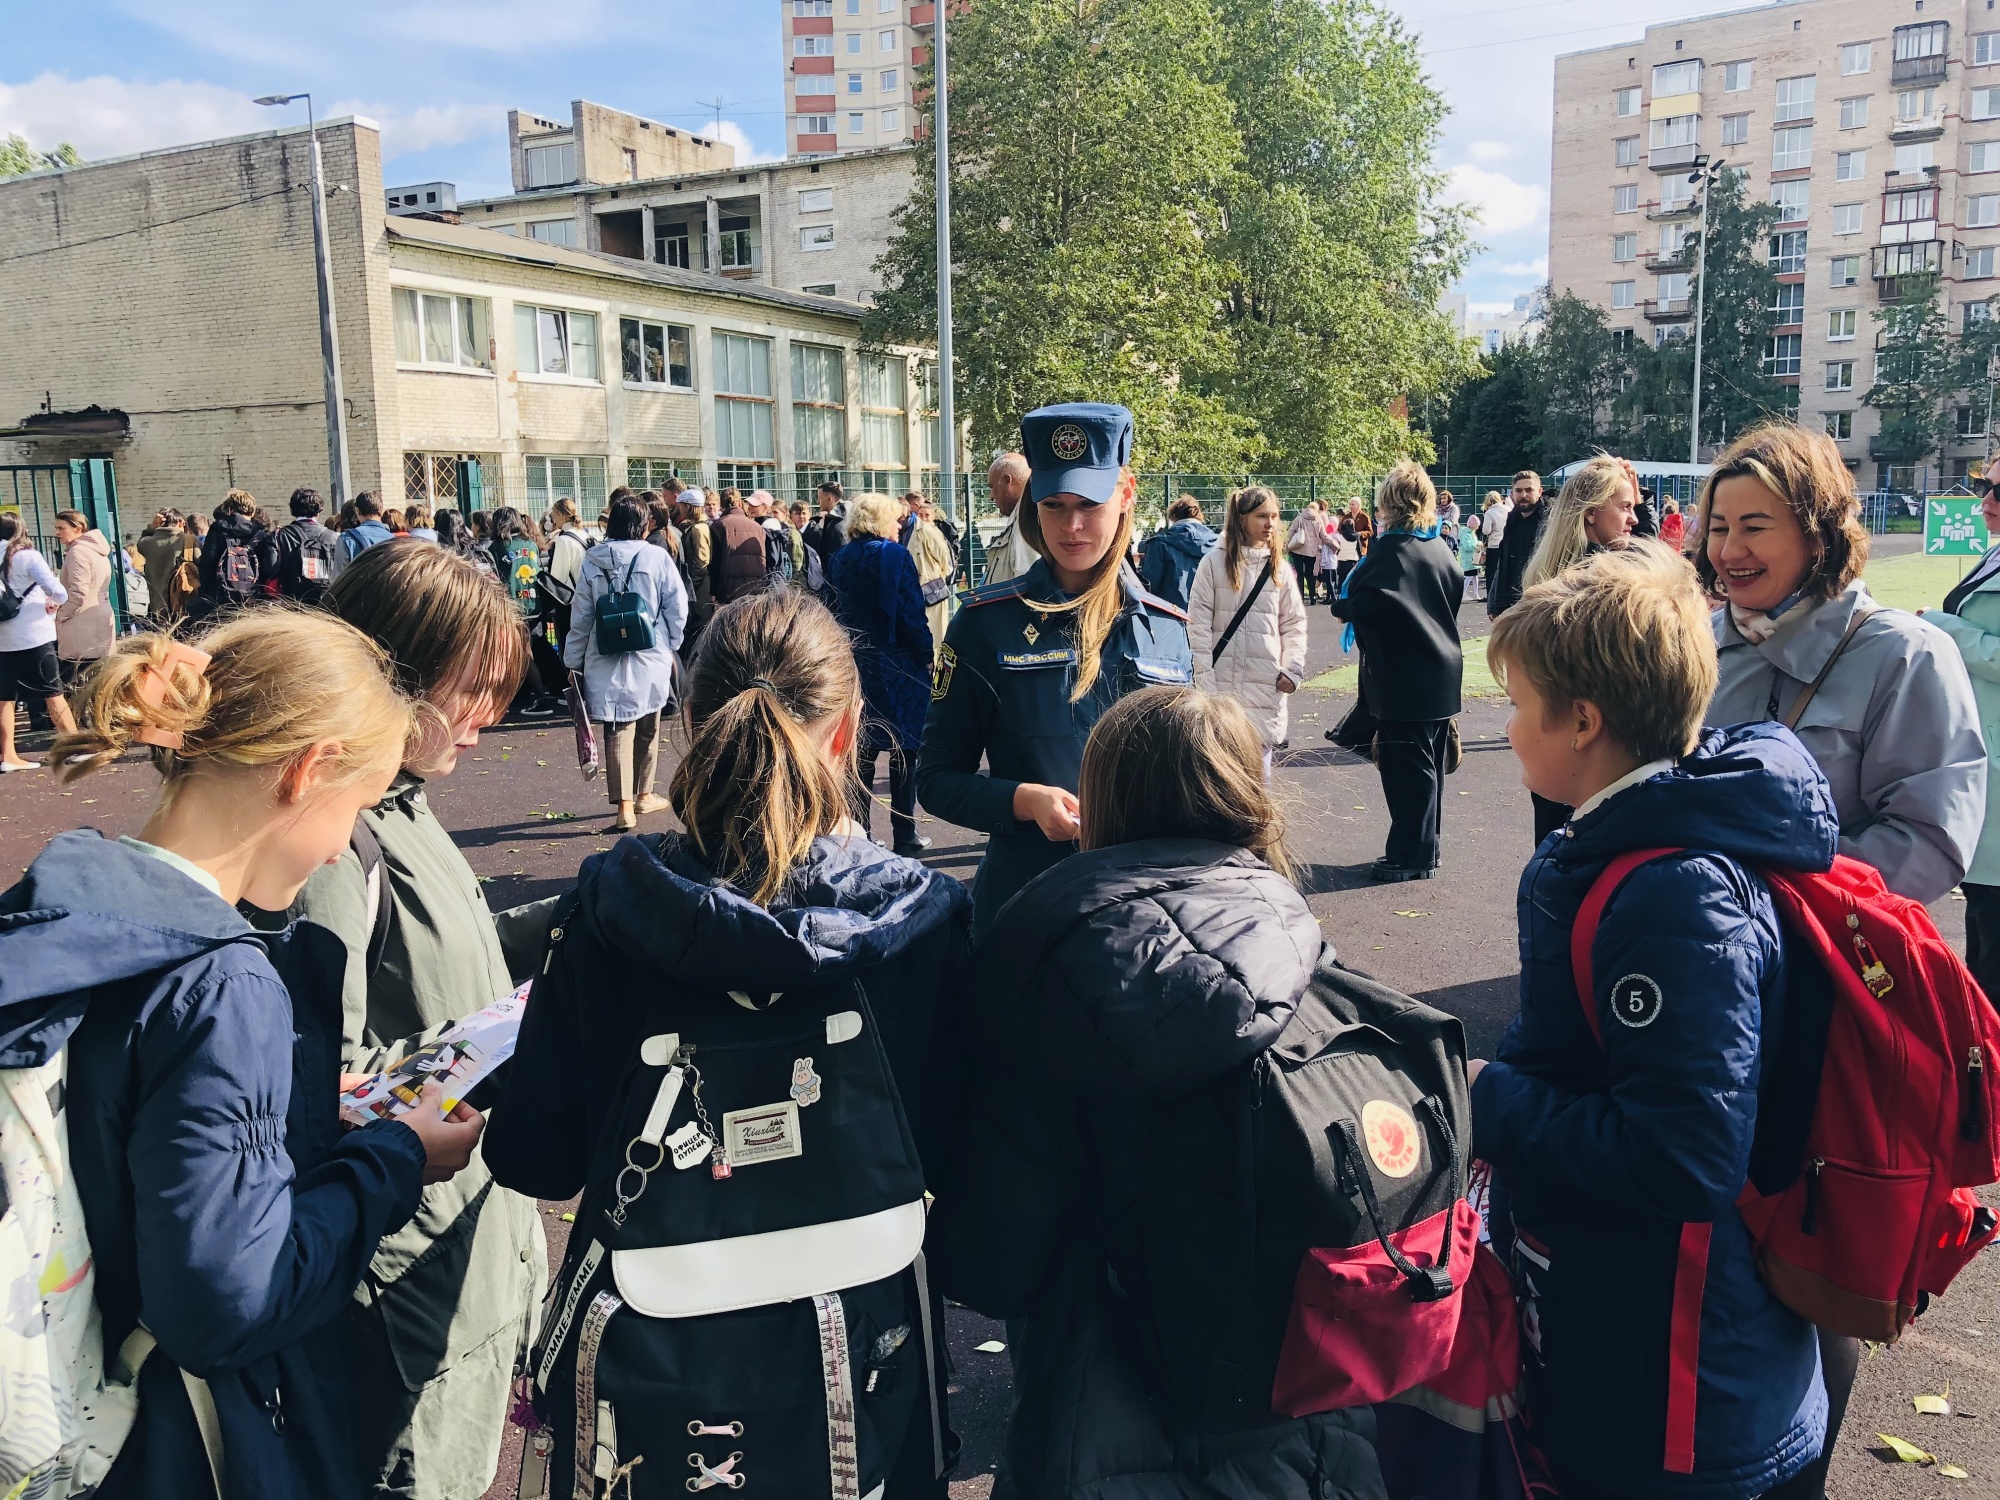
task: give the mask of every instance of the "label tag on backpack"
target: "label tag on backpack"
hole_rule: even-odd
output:
[[[798,1103],[789,1099],[785,1103],[727,1112],[723,1116],[724,1155],[732,1168],[803,1155]]]

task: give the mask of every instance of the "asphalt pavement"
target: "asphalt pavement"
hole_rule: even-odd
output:
[[[1354,701],[1342,683],[1337,623],[1320,608],[1312,612],[1311,670],[1316,681],[1296,696],[1289,748],[1278,757],[1276,782],[1289,823],[1289,841],[1313,910],[1344,961],[1463,1019],[1474,1056],[1488,1054],[1514,1010],[1517,972],[1514,896],[1521,867],[1531,850],[1532,814],[1505,739],[1505,699],[1468,698],[1461,723],[1466,752],[1463,768],[1447,781],[1442,869],[1433,881],[1373,887],[1364,870],[1381,853],[1388,821],[1374,768],[1320,738]],[[1866,1361],[1835,1464],[1829,1492],[1845,1500],[2000,1495],[2000,1258],[1988,1253],[1895,1347],[1874,1351]],[[429,789],[433,805],[500,908],[562,891],[588,855],[608,849],[617,837],[601,786],[578,775],[567,722],[514,720],[487,734],[454,775]],[[134,757],[64,790],[45,772],[0,780],[0,871],[11,878],[56,831],[85,825],[115,836],[140,830],[157,784],[149,767]],[[975,1347],[1006,1338],[1000,1326],[960,1309],[950,1315],[954,1423],[966,1442],[953,1500],[987,1496],[1007,1413],[1007,1355]],[[925,817],[921,826],[936,842],[930,863],[966,879],[975,869],[984,837]],[[1930,1468],[1882,1461],[1869,1451],[1879,1431],[1896,1434],[1964,1468],[1970,1480],[1947,1481]],[[1948,939],[1963,942],[1963,903],[1950,897],[1932,910]],[[1911,1398],[1942,1391],[1949,1380],[1954,1417],[1919,1415]],[[545,1205],[543,1220],[559,1258],[569,1205]],[[1460,632],[1470,639],[1485,634],[1484,608],[1468,601]],[[490,1497],[514,1495],[512,1443]],[[664,788],[680,748],[678,737],[659,768]],[[642,820],[642,831],[673,826],[664,814]],[[877,835],[887,835],[887,806],[875,811]]]

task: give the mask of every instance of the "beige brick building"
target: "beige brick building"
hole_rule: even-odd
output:
[[[1800,421],[1827,427],[1865,487],[1904,487],[1911,480],[1875,450],[1877,414],[1859,399],[1874,381],[1875,312],[1911,273],[1941,272],[1953,327],[1991,315],[2000,242],[2000,17],[1987,0],[1795,0],[1647,28],[1642,40],[1561,56],[1556,63],[1550,247],[1550,282],[1604,308],[1621,336],[1658,342],[1690,332],[1690,261],[1679,250],[1698,222],[1688,174],[1698,154],[1745,171],[1752,197],[1780,205],[1771,251],[1781,282],[1771,369],[1798,386]],[[1985,402],[1970,399],[1961,416],[1965,438],[1945,454],[1946,469],[1959,473],[1985,450]]]
[[[936,7],[932,0],[779,0],[789,151],[795,157],[832,155],[914,141],[920,126],[914,106],[912,70],[926,63]]]
[[[594,506],[617,483],[657,483],[673,470],[703,482],[799,488],[836,469],[864,487],[899,490],[932,465],[931,365],[918,350],[863,350],[858,303],[440,222],[386,216],[377,128],[360,119],[322,125],[338,328],[354,488],[489,508],[503,502],[539,509],[564,492]],[[209,511],[232,485],[279,505],[296,485],[329,489],[310,208],[310,156],[304,129],[289,128],[0,181],[0,428],[35,413],[101,407],[125,414],[124,436],[12,440],[8,461],[47,463],[108,452],[117,462],[122,518],[128,528],[164,505]]]
[[[669,127],[577,100],[559,145],[523,145],[547,139],[552,122],[514,110],[508,115],[516,191],[508,197],[465,201],[457,205],[463,224],[697,272],[713,269],[725,278],[866,303],[882,285],[874,264],[886,248],[893,228],[892,216],[911,191],[914,148],[905,142],[828,156],[742,166],[730,162],[627,179],[585,176],[592,163],[615,161],[646,171],[618,142]]]

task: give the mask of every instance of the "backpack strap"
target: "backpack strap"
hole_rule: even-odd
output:
[[[1222,634],[1212,645],[1211,666],[1217,663],[1266,586],[1272,579],[1275,567],[1276,553],[1273,548],[1250,591],[1244,597]]]
[[[393,917],[391,903],[383,898],[383,857],[378,840],[362,819],[357,819],[350,840],[350,848],[360,863],[364,879],[369,935],[364,958],[364,978],[372,980],[383,957]]]
[[[1713,1224],[1702,1222],[1681,1224],[1670,1318],[1664,1470],[1674,1473],[1692,1473],[1702,1307]],[[1660,847],[1626,852],[1610,862],[1594,880],[1571,927],[1571,966],[1576,991],[1593,1037],[1602,1048],[1602,1030],[1594,999],[1592,949],[1607,903],[1635,869],[1653,859],[1685,852],[1682,848]]]

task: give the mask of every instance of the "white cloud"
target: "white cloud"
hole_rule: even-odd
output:
[[[479,137],[490,137],[504,145],[506,134],[506,106],[483,103],[424,105],[412,111],[355,100],[340,100],[328,107],[327,117],[354,114],[375,120],[381,127],[384,157],[389,160],[443,146],[457,145]]]
[[[742,165],[783,159],[783,153],[763,150],[753,144],[746,132],[735,121],[724,119],[720,126],[719,135],[713,122],[691,128],[698,134],[717,139],[735,148],[737,164]]]
[[[1502,141],[1483,140],[1472,143],[1469,153],[1475,163],[1492,163],[1508,159],[1516,154],[1516,147]]]
[[[1544,255],[1529,261],[1507,263],[1498,268],[1499,275],[1517,277],[1531,277],[1538,281],[1546,280],[1548,273],[1548,258]]]
[[[1538,184],[1517,182],[1503,174],[1467,164],[1450,168],[1444,196],[1445,201],[1464,204],[1474,209],[1481,229],[1491,234],[1503,234],[1543,224],[1546,219],[1547,189]]]

